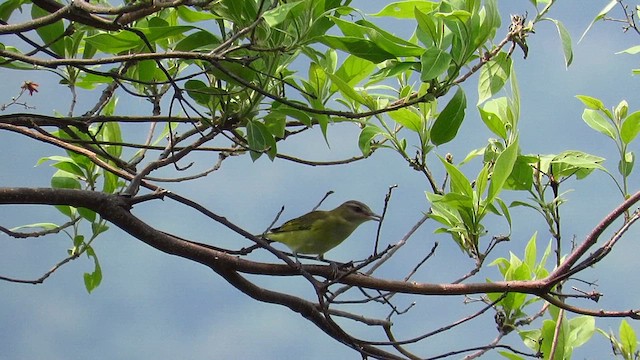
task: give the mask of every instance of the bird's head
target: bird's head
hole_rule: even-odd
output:
[[[360,224],[364,222],[369,220],[380,221],[381,217],[373,212],[367,205],[361,202],[353,200],[351,200],[344,203],[337,208],[333,210],[335,212],[342,218],[346,220],[351,223]]]

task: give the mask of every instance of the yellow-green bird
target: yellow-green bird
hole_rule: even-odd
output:
[[[381,217],[373,212],[366,204],[351,199],[331,211],[314,211],[288,221],[279,227],[273,229],[264,236],[268,239],[288,245],[297,260],[297,254],[314,254],[322,258],[325,253],[341,243],[361,224],[369,220],[380,221]]]

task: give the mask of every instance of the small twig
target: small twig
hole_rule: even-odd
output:
[[[382,224],[387,212],[388,207],[389,203],[393,190],[397,188],[399,186],[396,184],[391,186],[390,186],[384,200],[384,205],[380,220],[379,220],[377,228],[373,254],[374,256],[378,254],[379,239],[380,239]]]
[[[40,277],[34,280],[29,280],[19,279],[2,276],[0,276],[0,280],[17,283],[30,284],[36,285],[41,284],[48,278],[56,271],[61,267],[67,263],[79,257],[83,252],[77,252],[71,255],[54,265],[50,270],[45,273]]]
[[[316,211],[321,205],[330,195],[334,194],[334,191],[332,190],[328,191],[327,191],[321,200],[320,200],[316,206],[312,208],[312,211]]]
[[[4,227],[0,226],[0,231],[12,237],[22,239],[39,237],[51,234],[55,234],[77,223],[80,219],[82,218],[78,217],[64,224],[51,229],[47,229],[40,231],[32,232],[26,233],[28,232],[19,232],[13,231]]]

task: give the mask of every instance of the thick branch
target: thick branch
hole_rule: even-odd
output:
[[[206,247],[201,244],[180,240],[164,233],[150,226],[136,217],[129,211],[130,203],[128,198],[120,196],[81,190],[38,188],[0,188],[0,204],[10,205],[18,204],[65,205],[84,207],[95,211],[103,217],[134,237],[163,252],[192,260],[215,269],[232,269],[239,272],[275,276],[300,276],[299,270],[287,265],[272,264],[246,260]],[[488,283],[450,284],[434,284],[380,279],[356,273],[338,277],[340,283],[364,288],[408,294],[429,295],[461,295],[491,293],[516,292],[542,296],[547,293],[550,283],[544,280],[526,281],[503,281]],[[319,265],[303,265],[302,268],[310,274],[327,278],[335,278],[335,269],[329,266]],[[225,225],[239,230],[235,232],[249,234],[223,218],[219,219],[226,221]]]

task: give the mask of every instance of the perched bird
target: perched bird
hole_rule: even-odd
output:
[[[297,260],[297,254],[314,254],[322,258],[325,253],[341,243],[361,224],[369,220],[380,221],[381,217],[373,212],[368,206],[358,201],[350,200],[330,211],[314,211],[288,221],[281,226],[273,229],[265,235],[267,239],[285,244],[289,247]]]

